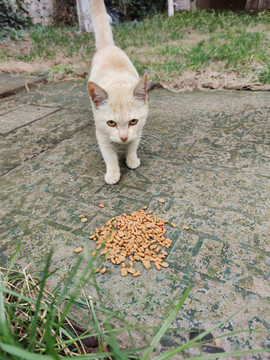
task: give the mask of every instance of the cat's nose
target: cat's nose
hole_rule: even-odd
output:
[[[127,137],[120,137],[120,139],[124,142],[129,138]]]

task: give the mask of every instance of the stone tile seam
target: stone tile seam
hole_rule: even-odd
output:
[[[46,149],[42,150],[41,152],[37,154],[20,164],[16,165],[4,173],[0,175],[0,179],[1,178],[8,174],[12,171],[32,160],[37,157],[41,154],[47,151],[49,151],[55,148],[60,144],[67,140],[69,140],[74,136],[78,134],[78,133],[82,131],[90,125],[88,124],[80,128],[79,129],[79,130],[72,134],[68,137],[62,140],[61,140],[55,144],[54,144]],[[53,113],[47,115],[47,116],[52,114]],[[35,119],[34,121],[36,121]],[[29,126],[29,123],[28,124]]]
[[[17,94],[20,92],[24,91],[28,91],[27,88],[29,89],[40,85],[45,84],[48,82],[46,78],[41,78],[43,79],[37,79],[39,80],[32,82],[34,83],[28,83],[27,80],[25,84],[14,89],[12,89],[0,94],[0,99],[8,98],[9,97]]]
[[[18,106],[17,106],[11,110],[9,110],[5,112],[0,114],[0,119],[1,117],[1,116],[5,115],[9,113],[13,113],[12,112],[17,110],[23,106],[24,105],[26,104],[23,103],[19,103]]]
[[[11,130],[6,133],[0,133],[1,136],[5,137],[10,134],[15,132],[19,129],[23,128],[32,124],[44,118],[45,118],[50,115],[54,114],[59,111],[63,109],[59,108],[57,109],[46,115],[45,115],[33,120],[33,121],[27,123],[17,127],[16,128]],[[15,109],[13,110],[15,110],[19,109],[17,108]]]

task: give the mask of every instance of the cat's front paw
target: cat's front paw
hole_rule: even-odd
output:
[[[126,160],[126,165],[131,169],[137,169],[135,168],[139,167],[140,163],[140,159],[136,156],[137,157],[127,157]]]
[[[119,171],[115,171],[107,172],[105,175],[105,182],[110,185],[115,184],[119,181],[120,177],[120,171],[118,170]]]

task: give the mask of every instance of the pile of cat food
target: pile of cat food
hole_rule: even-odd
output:
[[[103,255],[114,264],[121,265],[121,276],[127,276],[129,272],[135,277],[140,276],[141,272],[136,269],[136,261],[140,261],[147,270],[151,267],[151,262],[158,271],[163,267],[167,268],[170,265],[164,260],[168,254],[165,250],[171,246],[172,241],[165,237],[166,229],[165,225],[168,221],[152,215],[153,211],[146,211],[147,205],[140,210],[133,212],[129,215],[125,213],[110,220],[102,228],[97,228],[95,233],[88,238],[96,242],[96,249],[102,249],[100,254]],[[99,273],[106,273],[106,266]],[[176,227],[175,223],[171,223],[171,226]],[[96,251],[91,254],[94,256]]]

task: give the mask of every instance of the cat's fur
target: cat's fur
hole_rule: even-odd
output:
[[[114,184],[118,182],[120,178],[120,170],[118,162],[117,149],[116,144],[125,144],[126,148],[126,163],[129,168],[134,169],[140,165],[140,160],[137,156],[137,150],[148,112],[147,97],[146,93],[147,89],[147,79],[146,75],[140,79],[138,73],[130,60],[122,50],[114,45],[111,27],[103,0],[90,0],[91,11],[91,15],[95,36],[96,48],[97,50],[93,58],[90,75],[88,83],[88,89],[92,105],[96,128],[96,134],[100,149],[106,165],[105,181],[109,184]],[[116,126],[112,127],[107,124],[108,120],[116,123]],[[135,122],[129,122],[134,119],[138,119],[137,125],[130,125]]]

